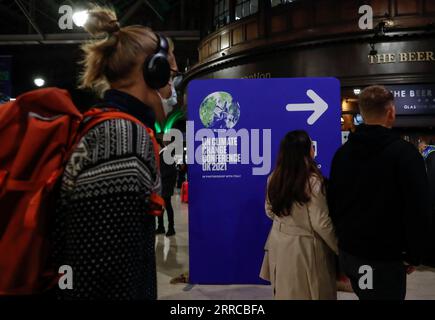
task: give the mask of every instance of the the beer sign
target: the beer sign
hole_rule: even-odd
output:
[[[420,115],[435,114],[435,84],[423,84],[421,85],[407,85],[387,86],[388,88],[393,94],[395,98],[396,112],[399,115]]]

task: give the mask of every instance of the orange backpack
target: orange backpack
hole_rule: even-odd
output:
[[[91,128],[104,121],[111,119],[126,119],[145,126],[137,119],[115,109],[93,109],[83,114],[78,111],[67,91],[55,88],[47,88],[29,92],[18,97],[15,101],[0,105],[0,295],[15,295],[39,293],[54,285],[58,276],[55,272],[48,270],[46,264],[50,249],[48,241],[48,230],[56,201],[53,190],[62,175],[67,162],[79,141]],[[161,214],[164,204],[162,197],[152,193],[149,214],[156,215]],[[153,141],[157,167],[159,164],[159,148],[151,129],[146,128]]]

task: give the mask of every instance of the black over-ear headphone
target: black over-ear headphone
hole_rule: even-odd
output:
[[[157,48],[155,53],[151,55],[145,60],[143,68],[143,73],[144,79],[150,88],[155,89],[159,89],[165,87],[168,83],[170,79],[171,68],[168,59],[169,49],[169,45],[168,41],[165,37],[160,35],[156,33],[158,43]]]

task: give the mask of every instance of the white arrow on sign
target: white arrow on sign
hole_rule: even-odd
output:
[[[285,109],[290,112],[299,111],[313,111],[312,115],[307,119],[307,124],[312,125],[328,110],[328,105],[317,93],[310,89],[306,93],[309,98],[313,101],[312,103],[298,104],[288,104]]]

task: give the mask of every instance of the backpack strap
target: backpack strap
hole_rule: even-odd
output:
[[[75,145],[77,145],[84,136],[94,127],[103,122],[108,120],[119,119],[127,120],[137,124],[145,128],[151,139],[153,146],[157,170],[160,170],[160,165],[159,144],[158,144],[153,130],[144,125],[140,120],[129,114],[113,108],[92,108],[84,114],[83,126],[80,130]],[[155,216],[159,216],[162,214],[165,203],[162,197],[155,192],[152,192],[150,196],[150,209],[148,213]],[[71,157],[75,148],[72,148],[71,153],[68,155],[67,160]]]
[[[1,190],[6,181],[8,175],[8,171],[6,170],[0,170],[0,189]],[[1,191],[0,191],[0,195],[1,195]]]

